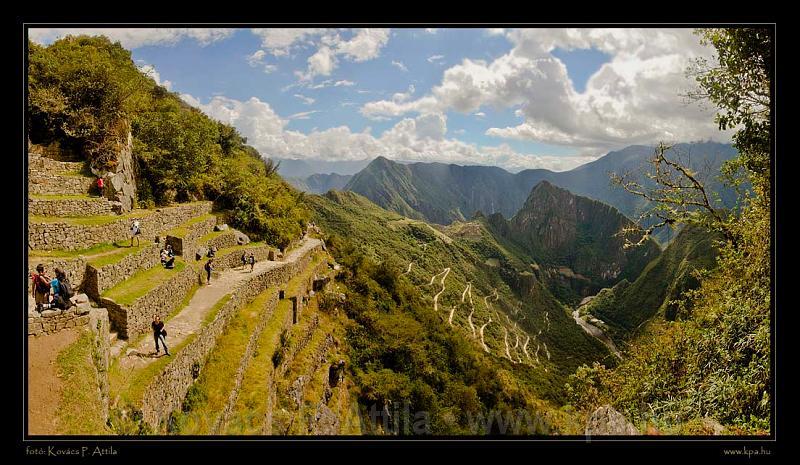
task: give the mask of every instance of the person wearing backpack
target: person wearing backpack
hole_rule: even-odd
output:
[[[48,304],[49,300],[51,287],[50,286],[50,279],[45,274],[45,268],[42,264],[38,264],[36,268],[36,273],[33,273],[32,278],[32,295],[34,298],[35,303],[38,309],[40,305]]]
[[[140,244],[139,240],[139,236],[141,233],[141,229],[140,224],[138,220],[134,220],[131,226],[131,247],[133,247],[133,241],[135,237],[137,244],[137,248]]]
[[[253,253],[251,252],[249,256],[250,270],[250,272],[252,272],[255,264],[255,258]]]
[[[212,271],[214,270],[213,261],[213,257],[207,261],[204,267],[207,274],[207,285],[211,285],[211,279]]]
[[[244,270],[247,264],[247,251],[244,251],[241,257],[242,265],[242,267]]]
[[[57,308],[63,310],[67,310],[75,305],[71,299],[75,295],[70,283],[64,271],[59,268],[55,269],[56,278],[51,281],[51,287],[53,291],[53,302],[49,305],[43,305],[43,309],[48,309]]]

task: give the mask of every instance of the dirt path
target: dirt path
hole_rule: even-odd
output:
[[[441,281],[442,289],[435,295],[433,300],[434,306],[434,311],[438,313],[438,299],[440,295],[446,290],[445,281],[450,272],[451,268],[448,267],[444,269],[443,274]]]
[[[527,350],[527,347],[531,339],[529,335],[528,335],[526,340],[524,344],[523,345],[523,350],[528,360],[532,359],[531,358],[530,355]]]
[[[469,297],[469,301],[471,309],[471,311],[468,317],[468,323],[472,332],[473,338],[476,337],[476,332],[475,327],[473,323],[472,318],[475,309],[471,293],[471,283],[468,283],[467,293]],[[462,296],[462,303],[463,301],[463,294]]]
[[[492,322],[491,317],[490,317],[488,321],[483,325],[481,327],[479,332],[480,332],[481,345],[482,345],[484,350],[488,353],[491,353],[489,349],[485,343],[484,336],[484,330],[486,326]]]
[[[57,332],[50,335],[28,338],[28,433],[32,435],[41,435],[58,434],[56,420],[56,414],[61,398],[63,388],[56,363],[57,356],[63,350],[78,339],[79,331],[72,329]]]
[[[513,347],[512,348],[515,352],[517,356],[518,362],[522,363],[522,359],[519,355],[519,353],[518,349],[520,341],[519,340],[519,334],[515,332],[515,343]]]
[[[508,332],[507,328],[503,325],[504,336],[504,340],[506,356],[507,356],[509,360],[513,361],[513,360],[510,353],[508,341]]]
[[[266,260],[256,263],[252,273],[249,268],[241,269],[230,269],[220,272],[219,277],[212,280],[211,285],[203,285],[197,290],[188,304],[176,315],[164,324],[168,334],[167,341],[168,347],[175,347],[190,335],[200,330],[207,314],[215,304],[244,280],[265,271],[282,266],[286,263],[296,261],[319,243],[316,239],[307,238],[300,246],[289,253],[284,261],[270,261]],[[140,368],[148,365],[161,356],[165,356],[162,350],[159,356],[155,354],[155,343],[153,337],[148,334],[128,349],[120,358],[120,365],[125,368]]]

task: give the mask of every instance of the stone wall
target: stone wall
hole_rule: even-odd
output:
[[[232,292],[229,300],[219,311],[214,321],[203,328],[192,341],[183,348],[146,389],[142,399],[143,420],[155,429],[160,430],[161,423],[167,419],[172,412],[180,407],[187,392],[193,381],[192,370],[193,365],[198,364],[202,367],[216,342],[237,310],[248,303],[271,286],[283,284],[305,269],[311,259],[313,252],[321,249],[321,242],[312,239],[303,247],[294,251],[287,261],[276,267],[259,273],[240,283]]]
[[[83,326],[89,324],[91,307],[88,301],[66,310],[46,310],[40,314],[29,307],[28,316],[28,336],[36,336],[52,334],[65,329]]]
[[[78,195],[90,193],[94,185],[95,181],[92,177],[56,175],[38,172],[33,172],[29,170],[29,178],[28,182],[29,194],[40,195]]]
[[[78,250],[88,248],[98,244],[130,238],[130,225],[133,218],[124,218],[110,223],[99,225],[88,225],[72,224],[65,221],[42,223],[28,222],[28,245],[34,249],[45,250],[59,249],[64,250]],[[158,209],[153,212],[147,211],[146,215],[139,218],[142,231],[140,240],[147,241],[152,240],[157,234],[176,227],[195,217],[210,213],[212,202],[198,202],[177,206]]]
[[[211,431],[214,434],[219,434],[226,424],[235,406],[245,372],[249,366],[250,362],[253,358],[253,354],[258,345],[258,340],[262,332],[269,320],[271,318],[278,303],[278,292],[274,292],[266,303],[259,321],[250,337],[245,351],[240,360],[240,363],[235,376],[234,386],[231,391],[227,402]]]
[[[214,262],[214,267],[216,272],[241,267],[241,251],[238,251],[215,257]],[[261,261],[266,260],[270,249],[268,245],[263,245],[251,249],[247,249],[248,253],[252,252],[254,254],[257,263]],[[198,273],[199,282],[202,284],[206,282],[206,273],[202,267],[201,267]],[[200,247],[199,250],[205,250],[205,247]]]
[[[104,198],[78,199],[37,199],[28,197],[28,214],[31,215],[57,217],[73,217],[96,216],[117,214],[121,213],[120,204],[111,202]]]
[[[197,239],[212,231],[216,223],[216,218],[212,217],[194,223],[186,227],[186,233],[182,236],[178,236],[166,235],[166,244],[171,245],[173,250],[176,255],[188,256],[193,255],[197,247]]]
[[[160,257],[159,253],[160,247],[160,243],[149,243],[142,246],[140,251],[126,256],[117,262],[100,267],[96,267],[90,264],[85,267],[86,271],[82,288],[88,295],[94,299],[99,299],[100,295],[104,291],[133,276],[136,272],[146,270],[160,263]]]
[[[186,268],[179,272],[170,279],[147,293],[128,306],[121,305],[108,298],[100,297],[100,304],[108,309],[112,329],[117,332],[120,338],[127,339],[133,338],[150,330],[153,314],[167,315],[171,313],[197,281],[197,272],[191,265],[187,264]]]
[[[33,174],[37,173],[60,174],[71,172],[81,172],[84,167],[84,162],[57,161],[54,156],[42,156],[28,152],[28,164],[29,176],[34,177]]]
[[[108,372],[110,361],[110,347],[109,336],[110,326],[107,309],[102,308],[92,308],[89,312],[88,329],[92,331],[94,337],[93,340],[93,361],[95,366],[100,397],[102,406],[103,418],[107,420],[109,411],[109,381]]]
[[[244,245],[250,243],[250,238],[245,234],[237,230],[229,229],[229,230],[218,236],[210,240],[204,245],[208,248],[212,247],[216,247],[218,250],[239,245]]]
[[[57,161],[76,161],[81,159],[81,155],[73,151],[62,148],[57,141],[49,145],[37,144],[28,144],[28,148],[29,160],[32,155],[37,155]]]

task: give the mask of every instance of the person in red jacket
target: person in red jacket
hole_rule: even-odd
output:
[[[99,177],[96,183],[98,191],[98,195],[102,197],[104,192],[104,179],[101,177]]]

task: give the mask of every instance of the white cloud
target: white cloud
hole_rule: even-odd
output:
[[[138,67],[144,74],[154,79],[157,84],[164,87],[168,90],[171,90],[172,85],[172,81],[166,80],[162,81],[159,73],[153,65],[147,64],[142,65]]]
[[[288,55],[294,46],[311,43],[313,37],[328,31],[328,29],[314,28],[257,28],[250,31],[261,38],[261,46],[268,50],[273,56],[283,56]]]
[[[444,55],[432,55],[427,58],[427,61],[430,63],[434,63],[440,61],[444,58]]]
[[[263,64],[263,60],[266,54],[265,50],[258,50],[247,57],[248,64],[252,67],[256,67]]]
[[[590,157],[563,157],[520,154],[505,144],[494,147],[481,147],[445,137],[447,130],[447,117],[441,113],[432,113],[412,118],[405,118],[377,137],[371,135],[371,128],[367,127],[361,133],[354,133],[345,125],[320,131],[316,129],[307,134],[287,129],[287,125],[291,119],[308,119],[316,110],[294,114],[287,118],[282,118],[266,103],[254,97],[246,101],[240,101],[221,96],[215,96],[206,104],[187,94],[182,94],[183,100],[213,117],[236,127],[264,157],[340,160],[359,160],[381,156],[396,160],[413,161],[438,161],[448,163],[501,166],[513,171],[528,168],[568,169],[594,159]]]
[[[347,80],[339,80],[334,83],[334,87],[346,86],[347,87],[355,85],[355,82]]]
[[[318,110],[311,110],[313,111],[299,112],[294,114],[288,117],[288,119],[293,120],[301,120],[310,119],[311,115],[321,112]]]
[[[687,29],[524,29],[508,31],[505,35],[514,46],[509,52],[490,62],[466,59],[444,71],[440,84],[433,87],[430,93],[413,100],[385,100],[365,103],[360,111],[369,118],[394,117],[409,113],[427,113],[454,110],[464,113],[475,113],[485,104],[499,109],[518,108],[515,114],[524,121],[517,126],[489,128],[486,135],[567,146],[594,153],[638,143],[654,143],[660,140],[728,140],[730,133],[719,133],[713,119],[713,111],[685,103],[680,94],[694,85],[685,76],[685,69],[695,57],[712,58],[712,50],[699,44],[696,36]],[[595,48],[611,55],[611,61],[603,65],[589,80],[583,93],[576,91],[562,62],[551,54],[555,47],[568,50]]]
[[[492,36],[505,35],[507,29],[503,28],[487,28],[486,31],[487,35]]]
[[[67,35],[104,35],[113,41],[119,41],[124,48],[132,49],[144,46],[150,46],[154,45],[167,46],[174,45],[186,38],[195,40],[202,46],[231,37],[236,29],[224,28],[29,28],[29,38],[33,41],[40,44],[47,44]]]
[[[264,73],[268,74],[276,70],[278,66],[271,64],[265,63],[264,60],[266,56],[266,52],[263,50],[258,50],[252,54],[247,56],[247,60],[248,64],[252,67],[257,67],[261,66],[264,72]]]
[[[486,116],[487,115],[483,112],[476,112],[472,114],[474,116],[482,118]]]
[[[396,67],[402,71],[406,72],[409,70],[408,69],[404,63],[400,61],[391,60],[391,65]]]
[[[437,28],[425,28],[425,32],[431,34],[435,34],[437,33],[439,29]]]
[[[343,54],[354,61],[359,62],[370,60],[376,58],[380,55],[380,50],[388,43],[389,37],[389,29],[371,28],[366,28],[358,31],[356,35],[348,41],[338,43],[337,53]]]
[[[305,96],[301,94],[294,94],[294,97],[299,98],[304,104],[309,105],[313,104],[315,101],[315,99],[310,97]]]
[[[390,30],[381,28],[364,28],[351,30],[343,29],[309,28],[280,29],[252,29],[253,33],[259,36],[262,40],[261,46],[276,56],[285,56],[300,48],[311,46],[317,49],[307,60],[308,65],[305,71],[295,71],[295,74],[301,82],[313,80],[317,76],[328,76],[337,68],[340,58],[355,62],[361,62],[371,60],[378,57],[382,48],[389,42]],[[349,39],[343,39],[342,33],[353,33]]]

